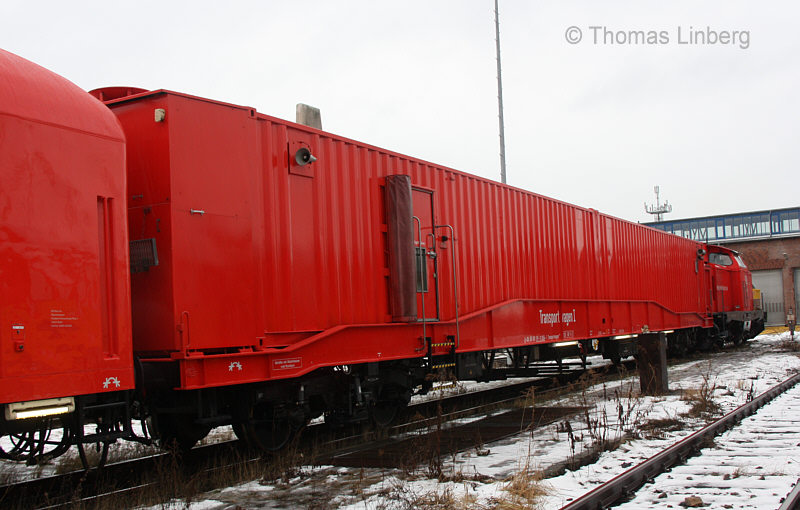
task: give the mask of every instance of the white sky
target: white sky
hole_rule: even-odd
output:
[[[508,180],[509,184],[635,221],[649,221],[642,202],[654,202],[653,184],[675,207],[669,219],[800,205],[798,122],[800,115],[800,3],[787,0],[765,2],[722,0],[628,1],[500,0]],[[5,0],[0,4],[0,46],[64,75],[85,89],[114,85],[170,89],[254,107],[263,113],[294,120],[295,103],[304,102],[321,108],[325,130],[486,177],[499,179],[493,0],[317,1],[190,1],[84,2]],[[670,42],[659,45],[593,44],[591,26],[606,26],[610,31],[664,30]],[[689,28],[705,30],[709,26],[716,31],[749,30],[749,46],[678,44],[678,26],[685,42]],[[583,40],[574,46],[566,41],[565,30],[574,25],[583,31]]]

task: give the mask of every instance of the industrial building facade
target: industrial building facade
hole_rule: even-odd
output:
[[[797,305],[800,300],[800,207],[783,209],[647,223],[649,226],[695,240],[724,245],[741,253],[743,259],[752,272],[754,286],[762,290],[762,298],[769,325],[784,325],[787,313],[797,313]]]

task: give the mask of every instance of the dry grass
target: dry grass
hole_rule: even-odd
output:
[[[778,343],[776,347],[778,351],[785,352],[800,352],[800,335],[796,335],[796,339],[792,340],[793,339],[787,338],[782,340]]]
[[[394,483],[391,487],[379,494],[384,500],[376,504],[375,508],[382,510],[386,509],[425,510],[466,510],[478,508],[476,498],[467,491],[460,496],[455,494],[452,486],[447,486],[433,490],[423,491],[418,491],[406,483]]]
[[[648,401],[637,391],[635,382],[628,382],[616,385],[609,389],[607,381],[599,380],[594,376],[584,380],[577,402],[583,409],[580,431],[573,431],[568,423],[564,423],[573,456],[575,456],[575,443],[582,443],[586,435],[590,441],[588,449],[592,451],[604,451],[618,446],[624,438],[638,435],[640,425],[652,409],[652,405],[643,405]],[[598,399],[605,402],[611,401],[612,407],[605,404],[597,406]]]
[[[72,447],[71,449],[61,456],[56,459],[56,465],[55,474],[64,474],[83,470],[84,468],[78,453],[76,447]],[[100,454],[96,449],[90,446],[86,446],[85,452],[89,463],[93,466],[99,462]]]
[[[0,485],[9,485],[15,483],[21,479],[20,473],[13,468],[13,463],[9,461],[9,462],[4,461],[0,463]],[[0,498],[0,502],[2,501]]]
[[[443,448],[442,442],[443,440],[442,429],[444,422],[440,403],[437,407],[437,415],[434,422],[430,424],[423,430],[417,431],[409,449],[405,453],[399,461],[399,468],[404,478],[414,478],[421,476],[442,481],[447,479],[445,465],[447,448]],[[475,441],[480,445],[483,441],[479,438]]]
[[[720,406],[714,399],[714,393],[717,388],[716,383],[716,378],[711,375],[711,363],[701,375],[703,381],[699,388],[690,388],[682,391],[681,400],[691,403],[691,408],[683,415],[689,417],[710,419],[719,414],[720,410]]]
[[[733,478],[738,478],[742,476],[746,476],[750,475],[746,467],[737,467],[734,471],[731,476]]]
[[[675,432],[683,429],[685,424],[679,418],[673,417],[667,417],[669,418],[654,419],[648,420],[639,425],[639,429],[647,439],[656,438],[660,439],[666,437],[668,432]]]
[[[434,491],[417,496],[407,501],[407,508],[410,510],[416,509],[435,510],[452,510],[473,508],[475,503],[475,498],[468,493],[458,497],[453,494],[452,488],[446,487],[440,491]]]
[[[117,510],[124,508],[153,506],[163,508],[187,508],[207,491],[222,487],[231,487],[244,482],[274,477],[287,483],[288,478],[298,473],[291,467],[297,465],[297,458],[284,457],[279,459],[249,461],[237,454],[232,454],[224,459],[212,460],[203,469],[196,471],[188,471],[183,465],[179,456],[165,456],[155,462],[152,472],[142,479],[151,484],[146,491],[104,499],[98,502],[83,503],[77,500],[72,501],[71,508],[98,510]],[[75,494],[78,495],[79,487],[75,487]]]
[[[542,507],[542,498],[550,493],[550,487],[544,483],[541,471],[532,470],[527,464],[506,480],[503,489],[507,496],[492,500],[489,508],[496,510],[513,510],[534,509]]]
[[[477,484],[463,479],[463,492],[458,486],[451,483],[441,485],[435,489],[419,490],[405,481],[399,481],[375,495],[380,497],[382,501],[374,502],[374,508],[381,509],[430,510],[525,510],[541,508],[543,497],[549,494],[549,487],[543,482],[541,473],[524,467],[503,482],[503,494],[490,500],[486,503],[480,503],[475,495],[469,491]],[[482,482],[489,481],[484,477],[476,474],[476,478]]]
[[[300,447],[299,434],[283,449],[270,455],[268,460],[262,463],[261,467],[263,471],[261,478],[262,482],[280,482],[287,484],[293,479],[306,477],[307,473],[304,472],[303,467],[311,464],[316,456],[316,452],[304,452]]]

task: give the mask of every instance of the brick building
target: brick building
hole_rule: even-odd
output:
[[[794,208],[656,222],[647,225],[695,240],[724,245],[739,252],[753,274],[754,287],[761,289],[765,308],[768,313],[768,324],[781,325],[785,323],[785,316],[791,309],[797,315],[797,305],[800,300],[800,207]]]

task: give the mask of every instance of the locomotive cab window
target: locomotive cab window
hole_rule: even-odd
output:
[[[733,265],[733,261],[728,254],[720,253],[709,253],[709,263],[722,266],[729,266]]]
[[[425,247],[415,247],[416,271],[416,282],[417,292],[428,292],[428,281],[427,270],[426,251]]]

